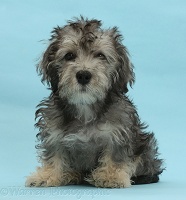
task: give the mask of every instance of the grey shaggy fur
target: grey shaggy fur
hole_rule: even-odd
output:
[[[36,117],[38,120],[36,127],[40,128],[37,137],[41,142],[37,145],[42,166],[40,170],[46,166],[52,166],[56,171],[56,160],[53,159],[58,157],[61,174],[74,172],[80,174],[81,178],[76,181],[70,180],[64,183],[62,175],[58,175],[59,184],[51,184],[48,183],[52,177],[43,178],[37,172],[27,179],[26,186],[54,186],[75,183],[79,183],[86,181],[98,187],[126,187],[130,185],[124,184],[120,184],[119,180],[105,176],[104,180],[97,180],[93,173],[95,170],[107,165],[107,162],[103,164],[102,159],[108,157],[115,169],[119,168],[125,169],[119,166],[128,166],[126,172],[129,175],[130,183],[135,184],[156,182],[159,180],[158,175],[162,173],[162,160],[158,158],[158,149],[156,140],[153,133],[145,132],[146,126],[140,120],[135,107],[126,95],[128,83],[131,87],[134,82],[134,77],[133,66],[130,62],[126,47],[122,43],[122,37],[116,27],[105,30],[101,28],[101,21],[85,19],[82,17],[73,21],[69,21],[67,25],[63,27],[58,27],[53,30],[49,45],[43,56],[41,61],[38,66],[38,72],[42,77],[42,82],[47,82],[51,89],[51,95],[40,103],[36,112]],[[81,76],[77,78],[78,71],[91,73],[91,77]],[[87,84],[81,81],[87,81]]]

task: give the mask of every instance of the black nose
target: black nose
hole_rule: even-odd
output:
[[[78,83],[82,84],[83,85],[88,84],[89,83],[92,76],[90,72],[89,71],[85,71],[81,70],[82,71],[77,72],[76,76]]]

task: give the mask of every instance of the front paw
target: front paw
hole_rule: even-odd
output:
[[[81,176],[79,173],[71,171],[72,172],[66,172],[58,171],[50,169],[42,168],[38,168],[37,171],[30,176],[28,176],[25,185],[27,187],[55,187],[70,184],[78,184],[80,181],[81,183]]]
[[[46,187],[47,185],[47,181],[45,181],[41,179],[34,178],[30,176],[29,178],[28,176],[25,184],[26,187]]]
[[[127,188],[131,186],[131,183],[129,175],[124,171],[116,171],[112,173],[110,173],[107,171],[98,170],[94,170],[91,175],[91,176],[85,179],[85,180],[91,184],[97,186],[95,187],[110,188]]]
[[[61,177],[62,172],[61,171],[53,170],[53,168],[47,167],[38,167],[36,172],[31,174],[32,175],[28,176],[25,184],[26,187],[45,187],[60,186],[62,183],[62,175]]]
[[[39,175],[34,174],[28,177],[27,178],[25,185],[27,187],[52,187],[57,186],[55,187],[62,185],[62,183],[60,179],[53,179],[49,177],[48,178],[39,176]]]

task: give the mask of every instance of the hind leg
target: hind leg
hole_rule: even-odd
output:
[[[159,181],[159,176],[157,175],[143,175],[139,176],[135,176],[131,178],[132,184],[133,185],[145,184],[156,183]]]
[[[148,142],[143,152],[140,156],[140,161],[137,167],[135,175],[131,178],[132,182],[132,184],[142,184],[155,183],[159,181],[159,174],[161,174],[163,172],[164,168],[162,167],[163,163],[163,160],[159,159],[158,158],[159,152],[158,154],[157,142],[153,134],[149,134],[148,137]]]

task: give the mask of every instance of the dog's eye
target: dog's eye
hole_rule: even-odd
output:
[[[66,61],[71,61],[75,59],[76,57],[76,55],[74,53],[70,52],[68,53],[64,56],[64,57]]]
[[[106,60],[106,58],[104,54],[100,53],[98,53],[98,55],[97,53],[95,57],[99,58],[103,60]]]

